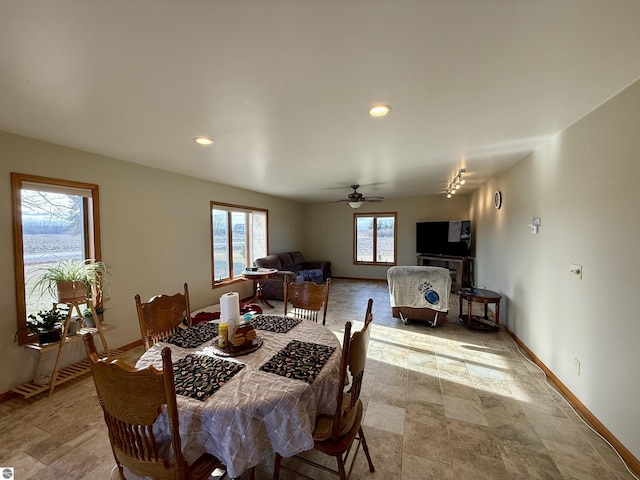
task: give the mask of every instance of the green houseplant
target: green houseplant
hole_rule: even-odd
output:
[[[58,342],[61,340],[61,335],[63,324],[68,314],[68,310],[61,308],[55,308],[48,310],[41,310],[34,314],[28,315],[25,325],[22,329],[27,330],[38,335],[40,345]],[[20,330],[16,334],[16,339],[19,332]]]
[[[91,259],[85,260],[62,260],[55,264],[43,266],[35,270],[36,280],[32,287],[33,291],[39,291],[50,294],[53,298],[57,298],[60,304],[91,297],[95,306],[101,306],[104,299],[105,290],[108,285],[108,267],[104,262]]]
[[[85,325],[88,327],[95,327],[95,321],[91,310],[87,308],[83,312]],[[97,306],[99,307],[94,307],[100,323],[102,323],[103,319],[103,315],[105,308],[101,306]]]

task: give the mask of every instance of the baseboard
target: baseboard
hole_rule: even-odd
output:
[[[514,340],[521,349],[526,352],[533,362],[541,368],[548,377],[582,417],[597,432],[610,443],[624,460],[629,467],[636,475],[640,475],[640,461],[629,451],[624,446],[586,407],[554,374],[510,329],[503,325],[504,329]]]
[[[370,281],[387,282],[386,278],[382,279],[378,278],[370,278],[356,277],[340,276],[336,276],[332,275],[331,278],[334,279],[356,280],[361,281]]]
[[[1,394],[0,395],[0,403],[19,397],[20,396],[16,393],[11,391],[8,391]]]

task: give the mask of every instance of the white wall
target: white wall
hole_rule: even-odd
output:
[[[640,81],[631,86],[557,136],[548,144],[484,186],[473,195],[471,210],[476,229],[476,283],[504,294],[503,321],[615,436],[636,458],[640,458],[640,417],[637,404],[640,394],[640,315],[637,302],[640,266],[640,227],[637,209],[640,203]],[[570,263],[583,265],[583,280],[569,277]],[[539,235],[531,235],[527,225],[535,217],[541,217]],[[498,211],[492,206],[495,189],[503,192],[503,207]],[[574,372],[574,357],[581,362],[580,376]]]
[[[212,200],[269,209],[270,251],[302,250],[302,205],[273,197],[141,166],[123,161],[58,146],[0,132],[0,231],[0,292],[0,362],[3,366],[0,376],[0,395],[11,387],[33,378],[38,354],[13,342],[16,325],[15,283],[14,279],[10,172],[15,172],[94,183],[100,186],[102,259],[111,266],[111,298],[106,305],[105,321],[118,327],[107,336],[110,347],[118,347],[139,340],[140,334],[133,296],[138,292],[144,300],[158,293],[173,293],[181,291],[184,282],[189,283],[191,307],[195,310],[217,302],[220,295],[232,289],[245,297],[251,294],[252,281],[214,290],[211,286],[211,259],[209,207]],[[71,347],[64,358],[72,360],[84,355],[80,341]]]
[[[356,278],[385,279],[388,267],[353,265],[353,234],[354,210],[343,204],[317,204],[305,206],[305,227],[304,231],[305,257],[310,260],[330,260],[332,264],[332,275]],[[357,210],[358,213],[370,213],[397,212],[397,219],[398,265],[416,265],[415,226],[418,221],[431,221],[464,220],[469,218],[470,195],[457,195],[449,200],[443,195],[437,196],[411,197],[399,199],[387,199],[380,203],[366,203]]]

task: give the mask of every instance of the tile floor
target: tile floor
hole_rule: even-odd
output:
[[[351,479],[380,478],[406,480],[528,479],[625,480],[633,479],[611,448],[587,427],[559,396],[545,382],[539,370],[520,355],[508,334],[467,331],[457,320],[458,299],[453,295],[448,321],[434,329],[418,321],[406,325],[392,317],[386,283],[335,279],[332,284],[327,325],[341,338],[345,320],[352,320],[360,329],[368,297],[374,299],[374,321],[362,397],[366,410],[363,424],[376,472],[369,473],[364,455],[360,451]],[[34,399],[14,399],[0,404],[0,466],[14,467],[17,480],[36,478],[80,480],[108,479],[113,460],[91,378],[86,376],[57,388],[53,397],[39,396]],[[257,479],[271,478],[273,457],[269,455],[257,469]],[[297,463],[293,464],[315,479],[338,478]],[[126,360],[134,362],[143,350],[139,347],[127,353]],[[282,313],[282,302],[274,302],[274,312]],[[280,478],[287,480],[293,478],[284,471]]]

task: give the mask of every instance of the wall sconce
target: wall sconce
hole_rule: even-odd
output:
[[[541,225],[541,221],[540,218],[534,218],[529,226],[531,231],[531,234],[535,234],[534,235],[538,233],[539,226]]]

